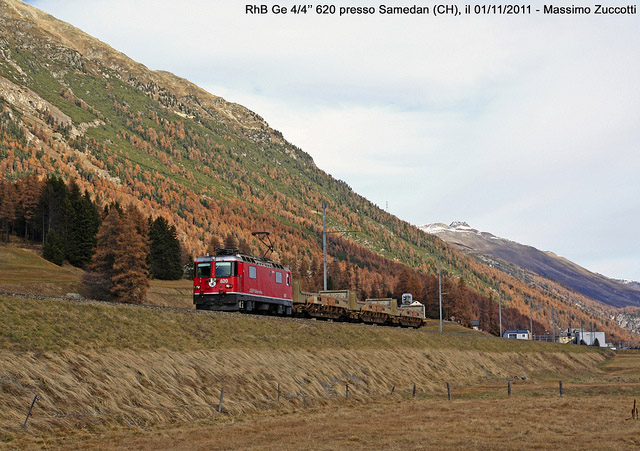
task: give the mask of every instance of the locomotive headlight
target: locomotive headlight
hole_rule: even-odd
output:
[[[195,288],[197,290],[201,289],[200,288],[200,285],[196,285]]]
[[[231,284],[226,284],[225,287],[227,288],[231,288],[234,286]]]

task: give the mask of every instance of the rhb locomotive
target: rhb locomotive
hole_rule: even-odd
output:
[[[289,269],[278,263],[263,257],[252,256],[240,252],[234,249],[217,249],[215,256],[198,257],[195,262],[194,269],[194,302],[196,309],[202,309],[224,311],[237,311],[292,316],[292,294],[291,273]]]
[[[401,303],[391,298],[358,300],[355,290],[321,291],[317,293],[308,293],[301,291],[300,281],[292,281],[290,270],[282,265],[266,258],[248,255],[233,249],[216,249],[216,256],[198,257],[195,262],[194,275],[194,302],[196,309],[203,309],[219,311],[235,311],[311,318],[338,321],[361,322],[369,324],[418,328],[423,325],[425,318],[425,308],[423,304],[413,300],[411,294],[403,294]]]

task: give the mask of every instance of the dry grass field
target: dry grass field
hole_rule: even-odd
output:
[[[499,400],[467,399],[452,401],[411,400],[394,402],[376,402],[310,409],[289,414],[252,415],[224,423],[195,425],[145,431],[112,431],[99,437],[77,436],[57,441],[41,441],[40,444],[65,448],[102,449],[106,448],[199,450],[216,449],[258,449],[275,450],[404,449],[525,450],[535,449],[558,450],[627,450],[640,448],[639,421],[624,420],[625,410],[619,397],[569,397],[561,398],[513,396]]]
[[[35,250],[2,245],[0,245],[0,291],[36,294],[46,293],[52,295],[62,295],[73,292],[78,292],[81,288],[81,279],[82,271],[69,265],[61,267],[41,258]]]
[[[517,383],[512,386],[512,396],[507,396],[505,384],[491,384],[453,388],[453,400],[448,402],[445,391],[422,393],[413,398],[408,394],[381,395],[368,400],[336,398],[320,405],[294,407],[290,405],[275,406],[271,409],[237,414],[212,415],[211,418],[189,423],[178,421],[174,424],[148,427],[124,426],[39,435],[24,433],[6,446],[14,448],[107,449],[175,449],[179,450],[238,449],[294,450],[303,449],[335,450],[340,449],[505,449],[624,450],[640,448],[640,420],[631,420],[631,407],[640,394],[640,353],[620,353],[603,367],[603,372],[585,378],[583,382],[565,383],[563,396],[559,397],[557,380],[543,379],[539,381]]]
[[[175,310],[84,301],[0,295],[0,448],[17,449],[399,449],[630,449],[640,447],[640,420],[630,420],[633,399],[640,401],[640,353],[620,351],[616,353],[587,347],[500,340],[446,323],[445,334],[439,334],[436,320],[418,330],[196,311],[190,305],[188,280],[156,284],[153,288],[154,304],[189,307]],[[7,286],[42,285],[58,294],[77,291],[78,274],[71,268],[60,268],[36,261],[26,250],[0,252],[0,292]],[[16,259],[42,274],[39,282],[30,271],[13,269]],[[22,426],[35,394],[39,396],[26,428]],[[222,387],[224,391],[223,413],[217,410]],[[447,399],[446,382],[451,384],[453,401]],[[558,384],[562,379],[565,393],[560,398]],[[507,397],[508,381],[512,382],[512,395]]]

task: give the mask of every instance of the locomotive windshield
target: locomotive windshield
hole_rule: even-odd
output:
[[[205,263],[198,263],[196,269],[196,277],[201,278],[209,278],[211,274],[211,265],[210,261]]]
[[[231,275],[232,262],[216,262],[215,267],[215,277],[230,277]]]

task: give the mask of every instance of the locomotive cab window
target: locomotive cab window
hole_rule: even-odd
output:
[[[215,277],[230,277],[232,274],[232,262],[216,262],[215,267]]]
[[[196,277],[201,278],[209,278],[211,274],[211,265],[210,261],[205,263],[198,263],[196,269]]]
[[[257,268],[254,266],[249,266],[249,277],[253,279],[256,279],[257,277]]]
[[[282,284],[283,279],[282,278],[282,273],[277,271],[275,273],[275,279],[276,283],[281,284]]]

